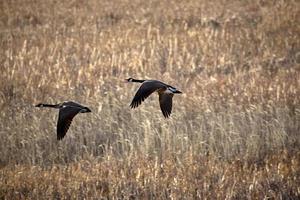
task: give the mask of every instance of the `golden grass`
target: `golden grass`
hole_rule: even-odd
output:
[[[300,6],[298,1],[250,1],[226,0],[152,1],[129,0],[107,1],[49,1],[37,2],[33,0],[21,1],[0,2],[0,109],[0,199],[37,199],[115,198],[134,199],[261,199],[265,198],[282,199],[295,199],[300,197],[299,135],[300,129],[300,28],[298,24]],[[151,97],[137,109],[132,110],[128,107],[138,85],[122,82],[127,77],[160,79],[176,87],[185,93],[174,97],[174,108],[170,119],[165,120],[160,112],[156,96]],[[90,107],[93,113],[77,116],[63,141],[57,142],[55,132],[57,112],[46,109],[38,109],[32,106],[38,102],[55,103],[71,99]]]
[[[296,198],[295,192],[299,191],[300,177],[299,178],[300,156],[299,152],[291,156],[286,152],[282,152],[278,155],[271,155],[264,160],[264,163],[250,163],[244,160],[236,160],[228,162],[219,161],[219,158],[211,157],[192,156],[186,153],[183,160],[178,160],[176,156],[167,157],[161,162],[155,159],[143,158],[134,158],[122,160],[107,157],[100,162],[96,161],[81,161],[68,165],[56,165],[49,169],[33,166],[24,165],[5,168],[3,172],[0,194],[9,199],[14,198],[55,199],[53,198],[74,199],[78,198],[111,197],[125,199],[195,199],[199,198],[216,199],[259,199],[263,196],[267,198],[276,199],[291,199]]]

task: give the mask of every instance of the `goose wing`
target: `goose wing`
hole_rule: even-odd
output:
[[[159,93],[159,101],[161,110],[165,118],[167,118],[171,115],[172,107],[172,99],[174,95],[173,93]]]
[[[81,108],[72,106],[65,106],[59,110],[59,116],[57,126],[57,139],[60,140],[65,136],[71,124],[74,117],[80,112]]]
[[[166,87],[167,86],[163,83],[159,81],[145,81],[140,87],[136,93],[130,105],[131,108],[135,108],[139,106],[142,102],[143,101],[148,97],[154,92],[160,89],[165,89]]]

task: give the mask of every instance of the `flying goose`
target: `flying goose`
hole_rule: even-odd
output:
[[[129,79],[124,79],[128,82],[135,82],[142,83],[142,84],[136,93],[130,105],[131,108],[135,108],[139,106],[142,102],[143,101],[154,92],[157,92],[159,96],[159,101],[161,110],[165,118],[167,118],[171,115],[172,107],[172,99],[175,93],[183,93],[174,87],[157,80],[140,80],[132,78],[127,78]]]
[[[57,125],[57,140],[61,140],[65,136],[74,117],[79,113],[84,113],[91,112],[91,110],[87,107],[85,107],[77,103],[70,101],[65,101],[65,102],[58,104],[53,105],[49,104],[45,104],[41,103],[38,104],[34,107],[47,107],[59,109],[59,115]]]

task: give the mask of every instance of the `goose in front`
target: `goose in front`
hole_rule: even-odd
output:
[[[74,117],[79,113],[84,113],[91,112],[91,110],[87,107],[81,105],[75,102],[69,101],[65,101],[65,102],[58,104],[53,104],[55,105],[49,104],[45,104],[41,103],[36,105],[35,107],[47,107],[59,109],[59,115],[57,125],[57,140],[59,140],[63,139],[67,132],[69,128]]]
[[[171,115],[172,107],[172,99],[174,95],[174,94],[183,93],[174,87],[157,80],[140,80],[132,78],[127,78],[129,79],[124,79],[128,82],[135,82],[142,83],[142,84],[136,93],[130,105],[131,108],[135,108],[139,106],[146,98],[152,94],[152,93],[157,92],[159,96],[159,100],[161,111],[165,118],[167,118]]]

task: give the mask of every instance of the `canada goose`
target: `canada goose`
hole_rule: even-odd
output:
[[[136,93],[130,105],[131,108],[135,108],[139,106],[142,102],[143,101],[154,92],[158,92],[159,98],[160,107],[163,114],[166,119],[170,116],[172,109],[172,99],[175,93],[183,93],[174,87],[173,87],[162,82],[157,80],[139,80],[132,78],[127,78],[129,79],[124,79],[128,82],[135,82],[142,83],[142,84]]]
[[[45,104],[41,103],[36,105],[35,107],[49,107],[59,109],[59,115],[57,125],[57,140],[61,140],[65,136],[74,117],[79,113],[84,113],[91,112],[91,110],[87,107],[85,107],[77,103],[71,101],[67,101],[62,103],[53,105],[49,104]]]

